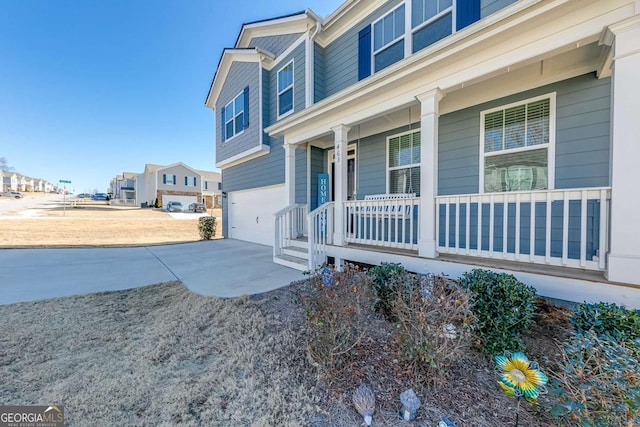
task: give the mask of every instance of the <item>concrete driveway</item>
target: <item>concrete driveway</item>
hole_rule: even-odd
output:
[[[192,291],[199,294],[226,298],[266,292],[304,278],[303,273],[272,263],[272,248],[265,246],[229,239],[174,245],[125,248],[32,249],[0,249],[0,305],[5,304],[106,291],[120,290],[175,280],[179,280]]]

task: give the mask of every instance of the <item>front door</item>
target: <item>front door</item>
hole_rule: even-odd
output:
[[[355,143],[348,146],[347,161],[347,200],[356,200],[356,147]],[[331,191],[330,200],[334,202],[334,192],[335,186],[334,181],[335,173],[335,150],[329,150],[329,178]]]

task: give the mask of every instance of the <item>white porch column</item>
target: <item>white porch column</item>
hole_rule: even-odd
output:
[[[640,138],[640,121],[637,116],[640,111],[640,80],[638,72],[640,68],[640,16],[636,16],[610,27],[611,32],[616,36],[613,47],[612,99],[611,108],[612,127],[611,138],[611,180],[612,192],[611,207],[610,250],[608,257],[607,280],[631,284],[640,284],[640,224],[638,220],[640,213]]]
[[[435,199],[437,192],[437,158],[438,136],[439,103],[444,94],[438,89],[416,96],[421,104],[421,120],[420,187],[419,231],[418,246],[419,257],[435,258],[437,254],[435,219],[436,212]]]
[[[335,204],[334,217],[334,232],[333,243],[338,246],[345,246],[344,211],[344,201],[346,201],[348,196],[347,162],[348,132],[350,128],[344,125],[340,125],[333,128],[335,140],[335,168],[333,176],[334,182],[334,200]]]
[[[296,167],[295,154],[296,146],[289,144],[285,142],[283,146],[285,150],[285,206],[289,206],[295,203],[295,184],[296,186],[295,177],[295,165]]]

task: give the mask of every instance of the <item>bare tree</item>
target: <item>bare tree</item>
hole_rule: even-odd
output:
[[[8,163],[7,159],[4,157],[0,157],[0,170],[6,172],[15,170],[14,169],[14,168],[9,166]]]

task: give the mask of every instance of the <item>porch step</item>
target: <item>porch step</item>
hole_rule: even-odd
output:
[[[273,262],[299,271],[308,271],[308,261],[305,259],[289,255],[282,254],[284,255],[273,256]]]
[[[296,247],[301,248],[308,249],[308,239],[305,235],[296,239],[294,239],[290,240],[290,247]]]
[[[282,249],[283,254],[286,255],[294,257],[303,259],[304,261],[308,260],[308,247],[294,246],[289,246]]]

